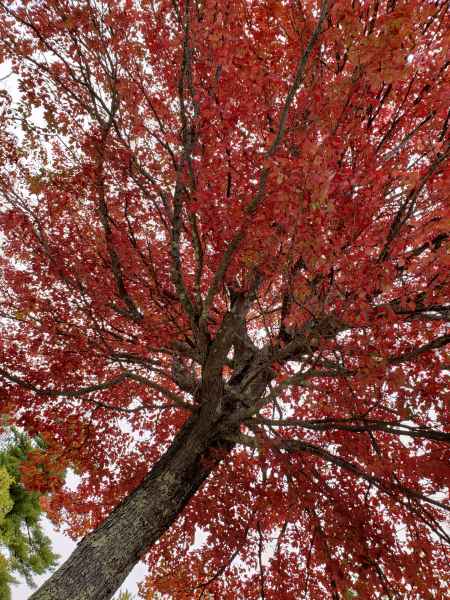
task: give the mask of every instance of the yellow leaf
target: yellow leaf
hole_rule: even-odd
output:
[[[39,176],[31,176],[29,180],[29,188],[30,192],[34,194],[38,194],[42,191],[43,187],[41,179]]]

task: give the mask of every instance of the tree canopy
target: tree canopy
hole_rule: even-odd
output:
[[[135,563],[144,557],[151,569],[141,595],[168,593],[174,598],[272,599],[374,598],[443,599],[448,581],[448,504],[450,467],[449,342],[450,203],[449,198],[449,1],[443,0],[0,0],[0,55],[18,92],[1,91],[0,126],[0,300],[2,409],[29,432],[44,432],[53,464],[73,466],[82,478],[76,491],[55,486],[47,503],[50,516],[64,522],[74,537],[86,536],[72,556],[32,598],[110,599]]]

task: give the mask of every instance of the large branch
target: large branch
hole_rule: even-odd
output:
[[[9,381],[18,385],[23,388],[33,392],[40,396],[53,397],[60,397],[77,398],[87,394],[108,389],[109,389],[122,383],[127,379],[127,373],[123,373],[111,379],[104,382],[81,387],[73,390],[67,389],[63,389],[55,390],[47,388],[42,388],[31,383],[22,378],[15,375],[3,369],[0,369],[0,376]]]
[[[185,402],[177,395],[165,387],[151,380],[136,373],[125,371],[113,378],[104,382],[81,387],[73,390],[67,389],[57,389],[43,388],[29,382],[22,378],[10,373],[4,369],[0,369],[0,376],[9,381],[18,385],[23,388],[33,392],[39,396],[54,398],[62,397],[73,398],[78,398],[95,392],[107,390],[120,384],[127,380],[132,380],[142,385],[150,388],[163,395],[171,401],[177,407],[192,411],[192,405]],[[92,402],[109,408],[111,406],[93,399]]]
[[[194,126],[190,121],[186,104],[186,87],[192,76],[192,51],[190,47],[190,1],[186,0],[184,4],[183,27],[183,52],[178,87],[178,94],[180,110],[182,149],[182,155],[177,168],[175,188],[173,199],[172,234],[171,251],[173,267],[172,272],[172,279],[180,301],[190,319],[193,328],[195,328],[196,318],[198,308],[192,301],[186,287],[184,280],[181,261],[181,244],[183,196],[187,194],[186,186],[183,181],[185,168],[188,168],[192,184],[194,180],[192,161],[192,152],[196,138]]]
[[[129,317],[136,322],[142,321],[143,317],[129,293],[125,284],[123,267],[119,256],[114,246],[109,214],[106,199],[104,167],[104,155],[106,142],[117,107],[117,102],[114,96],[112,102],[111,115],[109,121],[102,130],[102,137],[97,149],[97,175],[96,188],[98,199],[98,208],[100,219],[104,232],[107,250],[111,261],[111,269],[115,281],[118,294],[121,299],[124,303],[127,309],[126,311],[116,308],[116,311]]]
[[[290,428],[298,428],[319,431],[347,431],[357,433],[367,433],[376,431],[398,436],[403,436],[422,439],[426,439],[450,444],[450,433],[445,432],[426,427],[417,426],[417,427],[404,424],[400,421],[393,422],[376,420],[369,420],[362,418],[354,418],[334,420],[335,419],[320,419],[314,420],[289,418],[283,419],[272,419],[260,417],[252,419],[252,421],[262,425],[266,425],[271,427]]]

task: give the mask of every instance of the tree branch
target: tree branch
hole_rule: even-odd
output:
[[[321,31],[322,25],[328,14],[329,8],[329,0],[323,0],[320,15],[315,28],[299,61],[294,78],[286,98],[280,117],[275,138],[264,154],[264,160],[272,158],[285,136],[288,115],[295,96],[304,78],[307,62]],[[246,224],[245,221],[228,245],[212,281],[205,300],[200,321],[205,323],[214,298],[224,278],[235,252],[239,246],[245,235]],[[257,192],[244,210],[247,216],[252,216],[263,199],[270,167],[263,166],[259,176]]]
[[[386,482],[376,476],[368,474],[361,468],[355,464],[318,446],[298,439],[266,438],[262,441],[258,441],[256,437],[241,434],[234,438],[235,443],[239,443],[254,448],[258,448],[263,444],[267,447],[279,450],[284,450],[291,453],[308,453],[317,456],[325,461],[341,468],[368,482],[390,496],[394,496],[396,491],[411,499],[426,502],[446,511],[450,513],[450,507],[439,501],[424,495],[421,493],[405,486],[400,483]]]
[[[414,427],[404,424],[399,421],[395,422],[368,420],[361,418],[353,418],[338,420],[329,419],[317,420],[304,420],[292,418],[280,419],[271,419],[259,417],[250,420],[262,425],[266,425],[272,427],[300,428],[318,431],[331,431],[335,430],[346,431],[357,433],[364,433],[378,431],[393,435],[432,440],[450,444],[450,433],[425,427]]]

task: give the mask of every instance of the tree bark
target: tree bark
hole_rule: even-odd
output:
[[[211,406],[203,406],[199,413],[192,415],[179,432],[168,450],[155,465],[143,481],[107,518],[100,527],[85,537],[62,566],[28,600],[107,600],[111,598],[135,565],[171,525],[220,460],[217,453],[209,454],[209,450],[218,447],[215,439],[220,415],[212,413]],[[222,448],[228,453],[233,445],[229,444]]]

